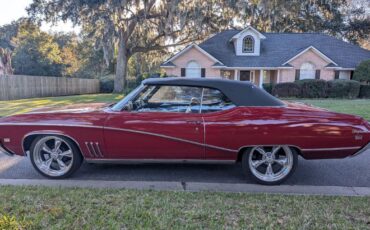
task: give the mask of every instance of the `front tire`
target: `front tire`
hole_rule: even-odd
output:
[[[49,135],[45,136],[40,136],[35,139],[32,144],[30,150],[30,159],[33,166],[40,174],[48,178],[59,179],[66,178],[70,176],[81,166],[83,159],[81,154],[76,144],[69,139],[61,136]]]
[[[297,154],[293,149],[288,146],[282,145],[284,146],[257,146],[250,149],[245,150],[243,154],[242,161],[242,165],[243,171],[255,181],[258,183],[266,185],[276,185],[280,184],[290,177],[295,170],[297,166],[298,162],[298,158]]]

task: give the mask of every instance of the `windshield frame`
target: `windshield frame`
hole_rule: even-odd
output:
[[[113,111],[118,112],[122,111],[126,104],[129,102],[139,94],[145,87],[143,84],[140,84],[138,87],[133,90],[126,96],[121,100],[112,106],[111,109]]]

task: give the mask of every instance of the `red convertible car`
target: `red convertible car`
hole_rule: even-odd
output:
[[[94,163],[114,163],[131,161],[158,162],[168,161],[175,162],[209,161],[216,162],[241,162],[243,171],[258,182],[264,184],[279,184],[290,176],[297,166],[299,155],[306,159],[342,158],[356,155],[370,148],[370,124],[360,117],[333,112],[301,104],[283,102],[250,83],[218,79],[166,78],[164,79],[148,79],[118,103],[109,106],[95,105],[72,106],[58,109],[48,108],[21,115],[0,118],[0,151],[10,155],[28,156],[35,169],[43,175],[50,178],[64,178],[69,176],[79,168],[83,161]]]

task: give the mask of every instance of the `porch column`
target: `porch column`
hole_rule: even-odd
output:
[[[276,84],[279,83],[280,83],[280,69],[278,69],[277,72],[277,77]]]
[[[238,80],[238,71],[236,68],[234,71],[234,80]]]
[[[259,81],[259,87],[262,88],[263,88],[263,70],[260,70]]]

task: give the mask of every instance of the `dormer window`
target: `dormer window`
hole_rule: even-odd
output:
[[[244,37],[243,41],[243,45],[242,49],[243,53],[254,53],[254,38],[251,36],[247,36],[245,37]]]
[[[235,54],[238,56],[259,56],[260,54],[261,42],[262,39],[266,39],[266,37],[258,31],[253,28],[249,26],[248,27],[238,33],[235,34],[229,41],[234,43]]]

